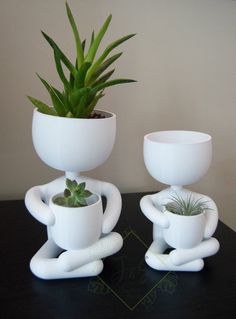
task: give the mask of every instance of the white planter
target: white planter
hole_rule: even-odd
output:
[[[58,246],[66,250],[76,250],[88,247],[97,242],[101,235],[103,215],[103,211],[101,198],[98,194],[94,194],[86,200],[89,205],[84,207],[65,207],[57,205],[53,201],[54,196],[50,198],[49,205],[54,214],[55,218],[55,224],[52,226],[50,228],[53,240]]]
[[[169,221],[169,227],[163,230],[163,234],[164,238],[168,245],[174,248],[180,248],[185,249],[192,248],[196,246],[202,242],[204,234],[206,219],[205,212],[197,215],[189,216],[178,215],[168,211],[163,212],[167,217]]]
[[[212,156],[212,140],[210,135],[201,132],[187,131],[161,131],[148,134],[144,137],[144,159],[146,167],[151,176],[157,180],[168,185],[188,185],[199,181],[206,173],[210,165]]]
[[[116,132],[116,115],[112,113],[98,110],[96,111],[106,116],[104,118],[95,119],[73,118],[68,118],[56,116],[53,116],[41,113],[35,109],[33,114],[32,133],[33,144],[38,155],[46,164],[56,169],[64,171],[64,170],[72,172],[81,172],[91,170],[104,163],[110,155],[114,144]]]

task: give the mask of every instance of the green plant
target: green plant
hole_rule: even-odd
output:
[[[189,195],[186,200],[180,195],[177,194],[170,197],[171,201],[165,205],[165,209],[175,214],[187,216],[191,216],[200,214],[210,209],[207,205],[207,201],[202,201],[202,199],[200,198],[196,200],[193,198],[192,194]]]
[[[66,184],[67,188],[64,191],[64,196],[59,196],[54,198],[53,202],[58,205],[62,206],[71,207],[82,207],[87,206],[87,203],[86,198],[90,197],[92,194],[90,191],[85,189],[86,188],[86,184],[87,183],[83,182],[79,184],[74,180],[66,179]]]
[[[44,37],[52,48],[57,72],[62,82],[64,89],[62,92],[58,90],[37,74],[37,75],[49,93],[52,101],[53,107],[51,107],[41,101],[29,96],[29,100],[34,104],[40,112],[51,115],[76,118],[87,117],[92,113],[99,99],[104,96],[104,89],[111,86],[136,81],[129,79],[117,79],[109,80],[115,69],[113,69],[105,73],[103,72],[121,56],[122,52],[109,56],[110,52],[118,46],[136,34],[130,34],[119,39],[109,44],[98,58],[95,59],[97,51],[111,21],[112,15],[108,16],[98,33],[92,33],[87,53],[85,48],[86,44],[86,40],[82,41],[73,16],[68,3],[66,3],[66,9],[68,18],[74,35],[76,47],[76,60],[75,65],[70,61],[54,41],[47,34],[42,31]],[[64,68],[68,69],[70,76],[66,76]]]

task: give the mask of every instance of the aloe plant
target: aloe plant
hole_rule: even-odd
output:
[[[67,188],[65,188],[63,196],[59,196],[54,198],[53,202],[58,205],[62,206],[71,207],[82,207],[87,206],[87,203],[86,198],[90,197],[93,194],[88,190],[86,188],[86,184],[87,183],[83,182],[79,184],[74,180],[66,179],[66,184]]]
[[[207,205],[207,201],[204,201],[200,198],[196,200],[193,198],[192,194],[189,195],[185,201],[181,195],[177,194],[170,197],[171,201],[165,205],[165,209],[175,214],[186,216],[191,216],[200,214],[210,209]]]
[[[109,79],[116,69],[106,70],[121,56],[122,52],[110,56],[111,51],[136,34],[130,34],[119,39],[109,44],[105,49],[100,56],[96,57],[98,49],[112,19],[112,15],[109,15],[96,35],[93,30],[91,37],[90,43],[86,51],[86,40],[82,41],[73,16],[68,3],[66,3],[66,8],[67,14],[74,36],[76,48],[76,60],[73,64],[61,50],[51,37],[44,32],[42,34],[53,50],[55,63],[57,72],[63,85],[63,91],[58,90],[37,74],[37,75],[49,93],[51,98],[53,107],[50,106],[41,101],[30,96],[28,98],[40,112],[51,115],[76,118],[87,117],[92,113],[97,103],[104,95],[104,91],[107,87],[136,81],[129,79]],[[68,71],[66,75],[64,68]]]

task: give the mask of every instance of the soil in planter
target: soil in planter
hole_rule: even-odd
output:
[[[87,117],[87,118],[92,119],[106,118],[106,116],[100,113],[94,112]]]

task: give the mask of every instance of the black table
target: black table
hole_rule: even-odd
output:
[[[143,194],[123,194],[123,208],[121,217],[116,229],[124,238],[124,248],[115,255],[105,259],[103,272],[97,277],[46,281],[36,278],[30,271],[28,266],[30,259],[46,240],[46,228],[35,220],[28,214],[23,201],[0,201],[0,237],[1,241],[0,296],[1,300],[0,311],[0,318],[43,318],[47,319],[94,318],[173,318],[195,318],[199,319],[208,318],[236,318],[236,277],[235,273],[236,261],[236,234],[220,221],[215,236],[220,241],[221,247],[220,252],[216,255],[205,259],[205,267],[201,272],[197,273],[158,272],[148,267],[143,260],[146,249],[152,241],[152,225],[141,212],[139,206],[139,201]]]

